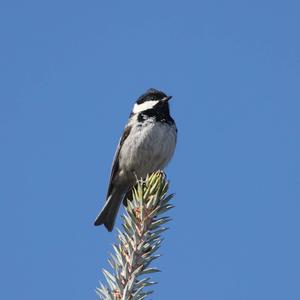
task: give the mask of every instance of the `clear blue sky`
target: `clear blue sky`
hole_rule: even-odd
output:
[[[300,38],[299,1],[232,1],[158,1],[65,1],[25,1],[1,0],[0,5],[0,143],[0,232],[1,236],[0,261],[0,298],[7,300],[97,299],[94,290],[102,276],[101,268],[108,267],[106,260],[116,236],[91,225],[104,200],[114,150],[135,99],[149,87],[161,89],[173,96],[172,111],[180,130],[176,154],[167,171],[176,207],[171,213],[173,219],[161,252],[164,256],[155,264],[164,271],[154,278],[159,282],[152,299],[259,300],[300,300],[300,172]]]

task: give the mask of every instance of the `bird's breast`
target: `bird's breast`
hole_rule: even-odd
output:
[[[132,127],[129,135],[123,144],[120,153],[119,161],[121,169],[126,172],[134,172],[139,177],[145,177],[147,174],[164,168],[171,158],[174,152],[176,141],[176,127],[165,123],[156,122],[152,119],[139,123],[138,123]]]

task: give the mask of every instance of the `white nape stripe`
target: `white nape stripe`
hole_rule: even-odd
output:
[[[135,114],[146,110],[149,109],[153,108],[159,101],[146,101],[140,104],[135,103],[133,110],[134,115]]]

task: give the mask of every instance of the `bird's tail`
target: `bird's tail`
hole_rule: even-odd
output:
[[[94,223],[95,226],[98,226],[104,224],[108,231],[112,231],[114,226],[115,220],[123,197],[123,193],[118,193],[120,192],[113,191],[112,193],[107,199],[103,208],[97,217]]]

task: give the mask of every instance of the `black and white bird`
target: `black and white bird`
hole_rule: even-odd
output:
[[[137,99],[117,148],[112,165],[111,173],[106,200],[103,208],[97,217],[94,223],[96,226],[104,224],[108,231],[112,231],[120,204],[125,196],[136,183],[136,178],[145,178],[147,174],[163,169],[168,163],[172,157],[175,149],[177,136],[177,129],[174,121],[170,115],[169,108],[169,101],[172,97],[167,95],[161,91],[154,89],[149,89]]]

